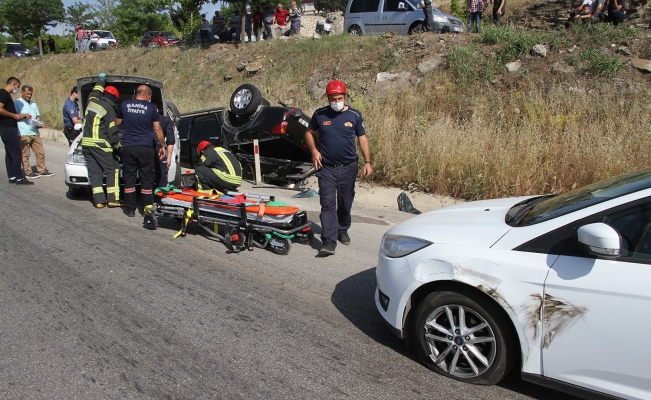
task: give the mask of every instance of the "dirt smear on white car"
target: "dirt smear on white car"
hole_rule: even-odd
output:
[[[530,295],[532,301],[525,306],[526,318],[526,326],[532,328],[534,333],[533,335],[534,339],[538,336],[541,319],[543,323],[543,333],[542,344],[543,348],[548,348],[554,338],[561,334],[573,325],[584,316],[588,309],[584,307],[577,306],[569,302],[547,294],[543,296],[539,294]]]

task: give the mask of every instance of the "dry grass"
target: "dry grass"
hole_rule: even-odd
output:
[[[61,107],[76,78],[101,72],[155,77],[165,83],[167,96],[174,101],[182,112],[228,104],[232,90],[247,81],[258,86],[271,104],[279,100],[302,107],[308,114],[325,104],[325,99],[312,99],[305,89],[310,81],[327,81],[333,74],[349,83],[352,105],[363,112],[372,149],[377,182],[403,187],[413,184],[422,190],[471,199],[561,191],[630,170],[650,166],[651,116],[647,89],[650,79],[628,66],[612,80],[581,75],[551,76],[547,60],[521,77],[508,76],[500,66],[497,84],[492,85],[483,79],[465,86],[457,85],[451,70],[441,68],[421,78],[420,85],[404,85],[391,90],[377,90],[373,82],[381,67],[385,48],[410,47],[417,39],[431,45],[432,53],[441,52],[436,35],[413,38],[350,37],[344,34],[318,41],[313,40],[257,43],[237,52],[224,46],[221,55],[211,62],[206,56],[220,50],[219,45],[206,49],[125,49],[115,52],[50,56],[43,59],[0,61],[6,76],[20,72],[21,81],[35,86],[35,97],[47,125],[61,128]],[[263,54],[269,54],[262,61],[265,71],[251,76],[235,70],[239,62],[252,60]],[[401,52],[403,59],[393,69],[413,71],[424,55],[415,51]],[[225,82],[224,75],[233,76]]]

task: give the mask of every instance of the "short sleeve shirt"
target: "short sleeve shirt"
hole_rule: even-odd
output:
[[[274,15],[276,19],[277,24],[281,26],[285,26],[287,23],[287,19],[289,15],[289,12],[284,9],[279,12],[278,10],[274,11]]]
[[[22,97],[14,101],[15,108],[17,113],[22,114],[30,114],[32,119],[35,119],[40,116],[40,113],[38,107],[35,102],[27,102]],[[31,136],[40,134],[37,128],[29,124],[27,119],[22,120],[17,122],[21,137],[22,136]]]
[[[159,114],[155,104],[145,100],[131,99],[122,102],[121,108],[118,111],[117,118],[122,119],[123,132],[122,147],[139,146],[145,146],[154,147],[155,142],[155,136],[153,128],[153,123],[159,121]]]
[[[17,113],[15,109],[14,102],[12,98],[10,93],[3,88],[0,88],[0,103],[4,104],[4,109],[9,112],[13,114]],[[17,122],[11,117],[7,117],[0,115],[0,127],[17,127]]]
[[[339,112],[335,112],[329,106],[316,110],[308,126],[309,129],[319,132],[319,142],[318,149],[321,154],[324,165],[347,164],[356,161],[358,157],[355,142],[356,137],[365,136],[365,129],[362,116],[359,111],[349,107],[345,111]]]
[[[73,101],[68,98],[64,103],[63,112],[63,118],[64,126],[74,126],[74,122],[73,122],[72,118],[79,118],[79,108],[76,102]]]

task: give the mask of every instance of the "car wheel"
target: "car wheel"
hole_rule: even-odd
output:
[[[262,103],[263,98],[259,89],[251,84],[243,84],[237,88],[231,96],[230,107],[232,113],[238,116],[249,116],[253,114]]]
[[[86,187],[78,188],[69,187],[69,192],[71,197],[81,197],[85,196],[86,192]]]
[[[168,116],[177,126],[180,119],[180,113],[178,109],[172,101],[168,99],[165,99],[165,115]]]
[[[360,27],[356,25],[352,25],[348,30],[348,33],[353,36],[362,36],[362,32]]]
[[[435,292],[426,297],[417,308],[411,333],[418,354],[422,362],[430,369],[442,375],[461,381],[474,384],[491,385],[499,382],[509,371],[513,364],[514,351],[510,349],[508,344],[513,343],[510,339],[510,331],[501,310],[484,301],[478,302],[471,298],[455,292]]]
[[[178,188],[181,187],[181,174],[182,174],[180,165],[177,160],[175,170],[175,177],[171,184]]]
[[[422,23],[418,22],[415,23],[415,24],[411,26],[408,32],[408,34],[419,34],[425,32],[425,29]]]

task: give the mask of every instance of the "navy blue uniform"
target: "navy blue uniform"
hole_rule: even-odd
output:
[[[136,179],[139,173],[141,188],[141,204],[146,205],[153,204],[153,197],[152,193],[155,177],[155,165],[157,161],[154,152],[156,139],[153,127],[153,122],[159,122],[159,113],[155,104],[144,100],[132,99],[123,101],[117,117],[122,119],[123,132],[122,145],[122,153],[125,201],[126,211],[132,211],[136,209],[136,196],[135,187]]]
[[[64,135],[65,135],[69,142],[69,146],[76,137],[74,130],[74,123],[72,118],[79,118],[79,108],[77,102],[73,101],[68,98],[65,102],[63,108]]]
[[[321,154],[323,167],[315,174],[318,179],[321,210],[322,241],[324,245],[329,243],[336,247],[337,238],[339,233],[346,233],[352,223],[350,213],[354,197],[354,185],[358,170],[357,163],[358,159],[355,141],[358,137],[366,135],[362,117],[358,110],[348,107],[345,111],[336,112],[328,106],[315,111],[308,128],[317,132],[319,136],[318,150]]]

